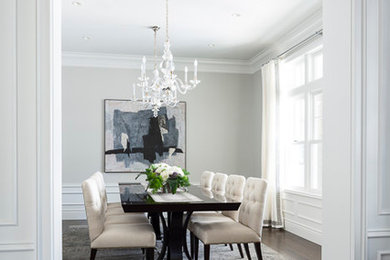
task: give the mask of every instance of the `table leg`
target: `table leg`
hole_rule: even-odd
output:
[[[191,217],[192,213],[192,211],[188,211],[187,214],[183,227],[183,245],[184,251],[186,255],[186,257],[190,260],[192,260],[191,256],[188,249],[187,242],[187,227]]]
[[[183,224],[183,212],[167,212],[168,217],[167,222],[162,213],[159,214],[162,222],[163,230],[164,235],[162,248],[159,256],[157,260],[163,260],[167,252],[167,260],[183,260],[183,250],[189,260],[193,260],[192,259],[188,251],[188,248],[186,244],[186,229],[192,212],[187,212],[187,218]]]
[[[164,258],[168,244],[169,240],[169,236],[168,227],[166,223],[165,219],[163,215],[163,213],[158,214],[160,215],[161,220],[163,227],[163,241],[162,248],[160,254],[158,258],[158,260],[160,260],[164,259]]]
[[[179,260],[183,259],[183,251],[182,253],[183,245],[183,212],[172,212],[169,227],[169,241],[168,246],[170,255],[170,259],[175,260]]]
[[[149,214],[154,231],[156,235],[156,239],[159,240],[161,240],[161,235],[160,226],[159,217],[158,213],[152,212],[149,213]]]

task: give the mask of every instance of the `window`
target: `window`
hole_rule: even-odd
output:
[[[298,56],[292,58],[288,58],[280,62],[279,70],[280,94],[280,146],[281,170],[283,174],[283,186],[288,189],[314,193],[320,193],[322,184],[322,93],[323,59],[322,46],[318,46]]]

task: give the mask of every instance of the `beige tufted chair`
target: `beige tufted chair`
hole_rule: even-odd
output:
[[[197,212],[192,216],[188,226],[188,230],[192,231],[193,224],[197,222],[210,222],[214,221],[216,222],[225,221],[227,216],[238,223],[238,217],[239,211],[235,211],[222,211],[221,213],[213,212]],[[226,182],[225,190],[224,199],[234,201],[242,201],[245,183],[246,181],[245,177],[240,175],[229,175]],[[241,244],[237,244],[241,257],[243,257],[243,252]],[[192,232],[191,234],[191,241],[194,240]],[[233,245],[229,244],[231,250],[233,250]],[[193,253],[193,247],[191,251]]]
[[[124,213],[123,210],[121,211],[112,210],[113,209],[118,209],[116,208],[122,209],[121,205],[120,203],[108,203],[107,198],[106,188],[105,185],[104,178],[102,173],[98,171],[93,174],[92,177],[97,179],[96,180],[98,185],[101,198],[103,202],[104,208],[105,206],[105,210],[108,214],[111,211],[114,213]]]
[[[225,191],[226,182],[228,177],[227,174],[220,173],[216,173],[214,176],[213,181],[212,179],[211,189],[213,193],[218,194],[224,195]]]
[[[220,173],[215,173],[211,183],[211,191],[213,195],[213,197],[220,196],[224,197],[223,196],[225,192],[225,187],[228,176],[226,174]],[[213,216],[219,216],[220,214],[219,212],[213,211],[203,211],[199,212],[195,212],[193,213],[191,218],[192,220],[198,218],[196,217]],[[191,227],[191,220],[189,224]]]
[[[154,231],[151,225],[147,223],[120,223],[122,224],[106,222],[104,200],[102,200],[97,179],[93,176],[82,183],[82,187],[83,195],[89,230],[89,235],[91,242],[91,254],[90,259],[95,259],[97,249],[116,248],[146,248],[146,258],[150,260],[154,259],[154,250],[156,239]]]
[[[225,191],[225,198],[232,201],[242,201],[243,198],[243,194],[246,180],[244,176],[238,175],[229,175],[227,179]],[[239,212],[237,211],[222,211],[222,214],[233,219],[233,220],[238,221]]]
[[[198,244],[200,239],[204,244],[204,259],[210,259],[210,245],[215,244],[239,244],[243,243],[248,257],[250,260],[249,243],[254,243],[258,259],[262,259],[261,246],[261,239],[263,223],[263,219],[267,190],[267,183],[265,180],[257,178],[248,178],[245,186],[243,199],[239,210],[238,223],[230,218],[226,218],[223,220],[201,221],[193,223],[191,228],[192,234],[195,238],[194,244],[195,250],[195,259],[197,258]]]
[[[127,223],[150,223],[144,213],[125,213],[122,208],[121,203],[107,203],[107,195],[103,176],[101,172],[95,172],[90,178],[94,179],[97,185],[99,192],[100,199],[105,213],[105,222],[108,223],[118,223],[118,224],[122,223],[126,224]]]
[[[200,182],[200,186],[204,189],[209,190],[211,190],[211,186],[212,182],[213,179],[215,174],[213,172],[209,171],[204,171],[201,176]]]

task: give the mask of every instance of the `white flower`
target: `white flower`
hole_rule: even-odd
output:
[[[183,176],[184,176],[184,172],[183,171],[180,167],[176,166],[172,166],[171,168],[170,166],[170,171],[173,173],[171,174],[176,173],[178,174],[176,175]]]
[[[160,168],[166,168],[170,167],[168,164],[164,163],[156,163],[158,164],[153,164],[154,167],[158,168],[162,167]]]
[[[170,167],[168,164],[162,163],[158,163],[160,164],[153,164],[153,168],[154,167],[156,168],[155,172],[159,174],[166,170],[166,169]]]
[[[165,171],[161,172],[161,176],[164,182],[168,179],[170,175],[168,171],[167,170],[163,170]]]

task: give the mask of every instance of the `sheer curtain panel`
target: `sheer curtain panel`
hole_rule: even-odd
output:
[[[262,165],[262,177],[268,181],[268,192],[266,206],[264,216],[264,226],[269,226],[277,228],[284,228],[282,213],[279,166],[279,123],[279,107],[278,72],[278,63],[273,60],[263,66],[261,70],[262,74],[262,109],[262,151],[261,155]]]

